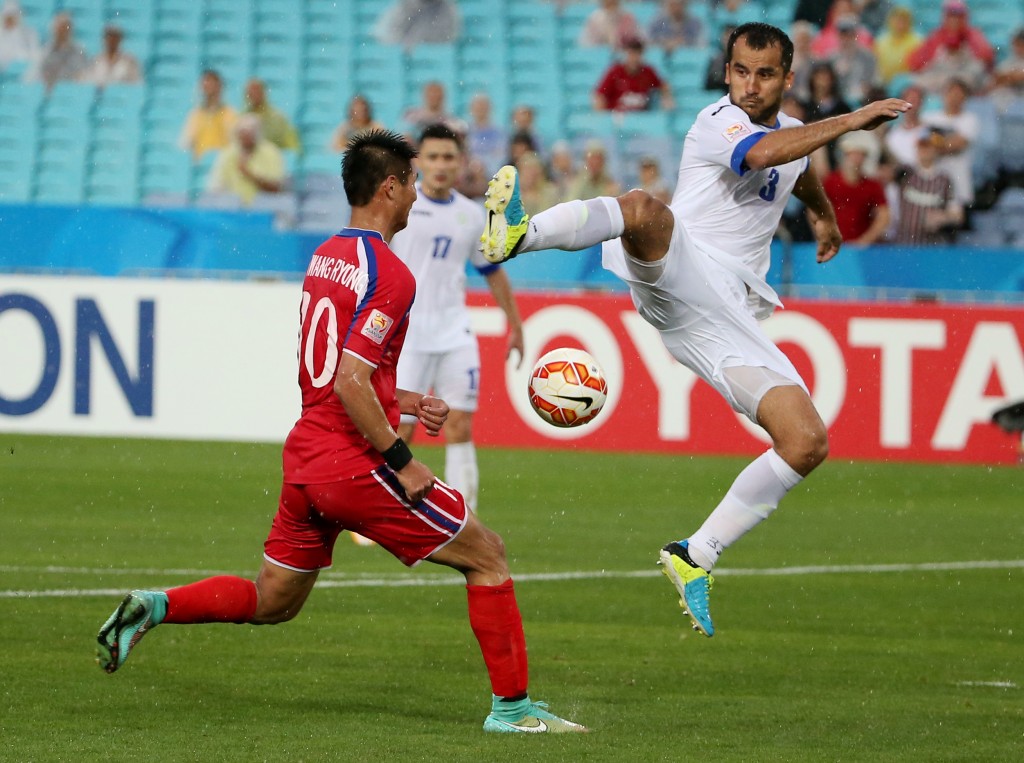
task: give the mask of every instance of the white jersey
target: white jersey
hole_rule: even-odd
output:
[[[685,137],[676,189],[671,205],[677,220],[681,220],[694,243],[727,268],[740,275],[752,290],[767,297],[766,302],[778,302],[764,280],[770,266],[770,244],[794,186],[810,162],[806,157],[778,166],[752,172],[744,163],[747,153],[763,136],[777,129],[800,126],[801,122],[780,112],[775,127],[754,124],[742,109],[724,97],[702,110]]]
[[[455,190],[448,201],[438,201],[428,198],[418,186],[419,195],[411,209],[407,227],[395,235],[390,243],[391,249],[410,269],[416,281],[416,296],[411,312],[405,347],[423,352],[442,352],[476,342],[471,330],[465,290],[467,260],[483,275],[498,267],[486,261],[477,249],[480,232],[485,224],[484,210],[480,206]]]

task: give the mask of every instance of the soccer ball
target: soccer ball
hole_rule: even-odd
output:
[[[530,376],[529,385],[529,400],[533,408],[542,419],[555,426],[563,428],[580,426],[593,420],[604,406],[607,396],[607,384],[603,372],[591,355],[580,349],[563,347],[552,350],[539,359]]]

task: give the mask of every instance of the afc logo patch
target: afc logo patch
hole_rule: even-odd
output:
[[[722,132],[723,137],[730,143],[733,143],[737,138],[750,132],[749,128],[744,123],[735,123]]]
[[[375,308],[374,308],[366,320],[362,328],[360,333],[379,345],[382,345],[386,336],[388,331],[394,322],[391,318]]]

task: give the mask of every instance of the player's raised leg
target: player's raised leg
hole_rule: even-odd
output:
[[[483,725],[484,731],[511,733],[548,733],[587,732],[587,728],[547,712],[545,703],[532,701],[528,692],[528,666],[525,637],[512,579],[509,572],[502,538],[483,525],[473,514],[468,514],[466,525],[453,541],[428,557],[431,561],[457,569],[465,575],[470,623],[481,649],[490,680],[492,692],[492,708]]]
[[[556,205],[530,218],[520,200],[518,174],[513,166],[504,166],[490,181],[485,204],[488,214],[485,230],[481,238],[481,251],[490,262],[502,262],[524,252],[551,249],[574,251],[584,249],[599,243],[621,237],[627,253],[632,257],[643,262],[655,262],[663,258],[669,248],[674,224],[672,212],[666,205],[641,190],[632,190],[619,197],[601,197],[585,200],[574,200]]]

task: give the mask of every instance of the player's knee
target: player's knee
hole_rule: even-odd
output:
[[[800,454],[800,459],[807,472],[815,468],[827,459],[829,451],[828,433],[824,426],[814,426],[804,432],[799,446]]]
[[[640,189],[633,189],[618,198],[626,228],[631,229],[647,224],[664,210],[668,210],[666,206],[647,192]]]
[[[505,545],[501,536],[497,533],[484,527],[474,550],[474,566],[478,572],[494,575],[498,577],[508,577],[508,566]]]

